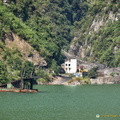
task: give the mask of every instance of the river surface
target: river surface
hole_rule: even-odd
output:
[[[33,87],[39,89],[39,93],[20,93],[0,92],[0,120],[99,120],[120,120],[120,87],[119,83],[114,85],[88,85],[72,86],[52,85],[37,85]],[[96,118],[96,114],[100,114],[100,118]]]

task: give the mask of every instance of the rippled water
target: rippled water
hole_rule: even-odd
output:
[[[96,114],[100,114],[101,115],[100,120],[120,120],[120,85],[91,85],[71,86],[51,85],[38,85],[33,88],[35,88],[39,89],[39,93],[13,93],[7,92],[9,93],[0,92],[0,120],[96,120]],[[118,115],[115,117],[111,116],[113,115]],[[105,116],[108,115],[110,116]]]

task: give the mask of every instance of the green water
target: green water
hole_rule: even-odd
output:
[[[0,120],[99,120],[120,120],[120,117],[105,117],[102,115],[120,115],[120,85],[89,85],[73,86],[69,86],[49,85],[38,85],[33,88],[35,88],[39,89],[39,93],[13,93],[7,92],[9,93],[0,92]],[[103,117],[97,118],[96,118],[96,114],[99,114]]]

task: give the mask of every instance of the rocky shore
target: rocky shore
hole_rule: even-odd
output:
[[[68,75],[61,75],[56,77],[55,77],[53,81],[53,82],[48,83],[51,85],[63,85],[68,84],[66,83],[72,79],[73,78]]]
[[[120,82],[120,76],[116,76],[112,77],[99,77],[95,79],[90,79],[90,84],[119,84]]]
[[[116,67],[118,68],[107,68],[96,71],[100,74],[98,75],[102,75],[100,76],[95,79],[90,79],[90,83],[93,84],[115,84],[120,83],[120,67]]]
[[[62,50],[63,54],[66,58],[67,59],[72,59],[70,58],[75,59],[77,59],[78,64],[85,67],[87,70],[91,70],[93,68],[98,67],[97,73],[98,75],[99,76],[95,79],[90,79],[90,83],[88,84],[113,84],[120,83],[120,67],[114,68],[107,67],[105,64],[94,63],[90,63],[86,61],[84,61],[75,56],[74,56],[67,52],[63,50],[63,52]],[[78,84],[80,83],[75,81],[70,84]]]

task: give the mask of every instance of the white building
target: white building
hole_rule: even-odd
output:
[[[64,69],[66,73],[76,73],[77,69],[77,59],[68,59],[70,60],[66,60],[64,64]]]

